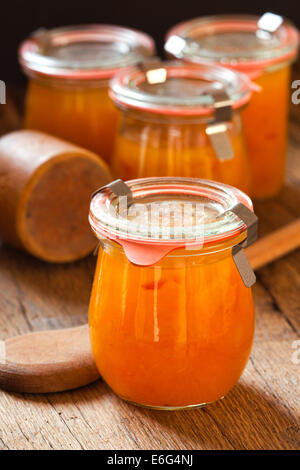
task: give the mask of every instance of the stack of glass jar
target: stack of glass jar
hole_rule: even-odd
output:
[[[149,176],[189,176],[213,179],[239,187],[254,197],[269,197],[279,192],[284,180],[289,94],[290,65],[297,55],[299,39],[298,31],[291,23],[274,14],[266,14],[261,17],[237,16],[219,16],[195,19],[175,26],[167,35],[165,48],[169,56],[178,59],[178,63],[150,63],[149,58],[154,54],[154,42],[150,37],[140,32],[121,27],[104,25],[61,28],[48,31],[39,31],[20,46],[20,62],[31,79],[27,98],[26,127],[49,132],[91,149],[112,164],[116,177],[131,178]],[[116,76],[111,83],[111,100],[107,94],[109,79]],[[117,109],[122,109],[120,123]]]

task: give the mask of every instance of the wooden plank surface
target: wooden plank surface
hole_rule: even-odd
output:
[[[300,377],[300,356],[292,346],[300,337],[300,250],[262,269],[257,273],[258,281],[254,288],[257,318],[255,342],[249,362],[241,380],[224,399],[203,409],[177,412],[163,412],[144,410],[127,404],[114,395],[104,383],[100,381],[87,387],[67,393],[40,395],[22,395],[0,391],[0,449],[300,449],[300,418],[299,399]],[[94,256],[70,265],[55,266],[46,264],[4,245],[0,249],[0,340],[21,333],[49,328],[58,328],[78,325],[86,322],[89,296],[95,263]],[[288,158],[288,181],[280,195],[272,200],[256,203],[256,211],[260,218],[260,235],[265,234],[300,216],[300,106],[292,106]],[[19,117],[20,92],[17,98],[0,107],[0,134],[19,126],[21,121]]]

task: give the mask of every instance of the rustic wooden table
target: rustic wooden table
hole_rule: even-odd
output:
[[[114,395],[102,381],[72,392],[42,395],[22,395],[0,391],[0,448],[5,449],[300,449],[300,418],[299,399],[300,377],[300,347],[296,350],[300,327],[300,250],[258,271],[254,291],[256,306],[256,336],[252,354],[242,378],[225,399],[205,408],[178,412],[158,412],[141,409],[127,404]],[[3,244],[0,251],[0,340],[13,335],[44,329],[75,326],[86,322],[89,297],[95,262],[94,256],[70,265],[48,265]],[[289,141],[287,183],[280,195],[274,199],[256,204],[256,211],[260,218],[260,234],[264,235],[300,216],[300,105],[292,107]],[[14,93],[14,99],[0,108],[0,134],[19,126],[20,122],[18,110],[23,95]]]

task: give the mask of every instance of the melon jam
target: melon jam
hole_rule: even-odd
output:
[[[93,151],[109,162],[118,119],[118,114],[108,95],[108,81],[122,68],[142,61],[154,53],[154,43],[150,37],[141,32],[117,26],[107,25],[85,25],[87,26],[66,27],[49,30],[39,30],[21,44],[19,52],[20,62],[25,72],[30,78],[26,104],[25,127],[46,132],[68,140]]]
[[[284,182],[287,141],[287,131],[290,89],[290,67],[297,55],[299,36],[297,29],[288,21],[277,15],[266,13],[261,17],[238,15],[223,15],[199,18],[182,23],[171,29],[168,34],[165,49],[171,56],[180,58],[189,63],[199,63],[203,62],[216,63],[247,74],[261,89],[260,93],[255,93],[249,105],[243,112],[243,122],[252,171],[252,185],[251,196],[259,198],[271,197],[278,193]]]
[[[252,203],[244,193],[232,187],[210,181],[186,178],[145,178],[126,182],[132,193],[132,200],[126,212],[119,199],[108,187],[100,190],[92,199],[90,209],[90,224],[101,241],[89,308],[90,339],[96,364],[102,377],[118,396],[134,404],[161,409],[175,409],[205,405],[222,397],[235,385],[245,368],[251,349],[254,331],[254,308],[251,289],[245,286],[235,264],[232,254],[233,247],[245,240],[247,228],[243,221],[229,209],[240,203],[252,211]]]

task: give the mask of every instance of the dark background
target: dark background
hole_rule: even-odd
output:
[[[219,13],[236,13],[261,14],[265,11],[269,11],[283,15],[289,18],[300,28],[300,0],[225,0],[221,1],[213,0],[113,0],[75,0],[71,1],[61,0],[28,0],[24,1],[10,0],[0,0],[0,79],[12,83],[24,81],[17,60],[17,52],[18,44],[32,32],[40,27],[52,27],[68,25],[91,23],[107,23],[128,26],[142,30],[154,37],[157,43],[159,53],[162,54],[162,48],[164,35],[168,28],[180,21],[203,15],[209,15]]]

